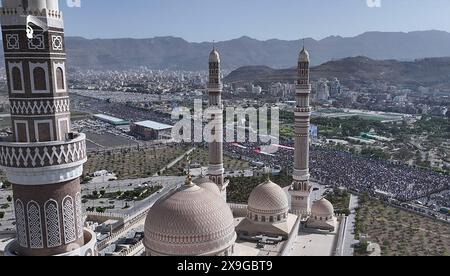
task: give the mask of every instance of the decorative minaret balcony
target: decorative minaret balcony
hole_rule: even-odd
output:
[[[0,8],[0,16],[7,16],[28,15],[54,18],[58,19],[62,19],[63,14],[61,11],[57,10],[41,9],[43,10],[37,9],[34,10],[32,9],[23,10],[22,8]]]
[[[57,141],[37,143],[22,143],[0,142],[0,166],[6,171],[8,179],[15,184],[30,185],[59,183],[79,177],[82,173],[83,164],[87,161],[86,146],[86,138],[84,134],[74,134],[74,138],[64,141]]]
[[[79,134],[71,132],[70,104],[68,82],[66,78],[66,59],[64,37],[64,25],[63,14],[59,9],[58,0],[2,0],[3,7],[0,11],[0,18],[2,27],[5,65],[8,91],[11,109],[12,136],[10,141],[0,142],[0,164],[12,185],[14,200],[17,236],[17,240],[11,244],[9,255],[34,256],[73,255],[95,255],[95,235],[90,234],[84,227],[80,182],[84,164],[87,160],[86,151],[86,138],[84,134]]]
[[[223,89],[223,85],[222,83],[216,84],[208,83],[207,85],[207,89],[210,90],[217,90],[217,92],[221,92]]]

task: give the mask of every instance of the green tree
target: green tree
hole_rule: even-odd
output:
[[[6,180],[2,183],[4,184],[4,188],[6,189],[10,187],[11,187],[11,183],[8,181]]]

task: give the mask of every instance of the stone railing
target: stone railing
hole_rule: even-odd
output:
[[[139,248],[143,246],[143,240],[140,241],[131,247],[127,250],[123,252],[120,253],[119,256],[128,256],[133,255],[131,254],[135,252],[133,251],[135,251]]]
[[[216,90],[220,90],[218,89],[222,90],[223,89],[223,85],[222,83],[216,84],[212,84],[208,83],[207,85],[207,89]]]
[[[57,10],[50,10],[46,9],[38,10],[40,9],[32,10],[25,10],[22,8],[0,8],[0,16],[22,15],[45,16],[60,19],[63,15],[61,11]]]
[[[70,113],[70,102],[69,97],[63,97],[65,98],[40,100],[30,99],[10,99],[10,105],[11,115],[26,115],[30,116],[37,115],[48,115],[56,113]]]
[[[280,253],[280,256],[290,256],[291,254],[291,249],[297,239],[301,222],[301,217],[298,217],[295,223],[293,228],[292,228],[288,239],[284,244],[282,249]]]
[[[77,134],[74,139],[66,141],[57,141],[37,143],[10,143],[4,142],[0,143],[0,166],[8,168],[41,168],[55,166],[63,166],[68,164],[83,163],[87,160],[86,151],[86,136],[83,134]]]
[[[116,238],[121,236],[126,233],[129,229],[125,228],[121,228],[120,230],[112,234],[106,238],[102,240],[97,243],[97,246],[100,251],[106,248],[112,240],[116,239]]]
[[[230,208],[233,214],[233,216],[238,217],[246,217],[247,215],[247,205],[243,204],[228,203],[228,205]]]
[[[301,107],[295,109],[296,114],[297,113],[308,113],[312,112],[312,108],[310,107],[302,107],[300,108]]]
[[[337,238],[335,241],[333,246],[334,250],[333,256],[343,256],[346,254],[344,253],[345,247],[345,240],[346,240],[348,217],[344,216],[338,216],[339,227],[338,228],[337,234]]]

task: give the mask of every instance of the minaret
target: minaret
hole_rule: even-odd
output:
[[[300,53],[298,63],[298,78],[296,90],[295,126],[295,151],[294,160],[293,183],[289,191],[291,196],[291,212],[299,216],[305,217],[309,215],[311,206],[310,205],[310,195],[311,191],[309,167],[309,134],[311,110],[309,101],[310,101],[311,86],[309,80],[309,55],[304,46]]]
[[[95,236],[88,230],[84,229],[81,199],[80,180],[86,158],[85,135],[71,132],[70,121],[70,106],[66,75],[66,60],[64,38],[63,16],[58,7],[58,0],[2,0],[3,6],[0,10],[6,71],[10,104],[11,108],[12,138],[0,143],[0,165],[6,173],[13,189],[17,234],[17,240],[9,245],[9,255],[43,256],[54,255],[95,255]]]
[[[221,97],[222,89],[222,85],[220,77],[220,56],[214,47],[209,57],[209,79],[208,86],[209,106],[208,111],[212,113],[211,119],[214,124],[213,128],[215,140],[209,142],[209,158],[208,175],[211,180],[212,181],[217,184],[221,192],[222,197],[226,202],[226,189],[229,183],[224,180],[223,151],[223,106]]]

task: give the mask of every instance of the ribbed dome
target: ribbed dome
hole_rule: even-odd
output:
[[[207,177],[201,177],[194,180],[193,183],[200,187],[213,193],[217,195],[220,195],[220,191],[218,186]]]
[[[301,62],[308,62],[310,61],[309,54],[307,50],[303,48],[301,52],[300,51],[299,60]]]
[[[256,214],[269,214],[275,215],[287,212],[289,207],[288,199],[286,194],[284,190],[277,184],[269,180],[261,184],[254,189],[251,194],[249,198],[248,205],[248,210]]]
[[[314,202],[312,206],[311,212],[313,216],[318,217],[330,217],[334,216],[334,208],[332,204],[327,200],[324,198]]]
[[[210,54],[209,58],[209,62],[220,62],[220,56],[218,52],[214,49],[213,49]]]
[[[214,255],[231,247],[234,243],[236,239],[236,235],[234,227],[234,219],[231,211],[227,204],[218,196],[207,190],[193,184],[189,186],[185,185],[170,195],[159,200],[150,210],[147,216],[145,224],[145,239],[144,243],[147,250],[158,255],[194,256],[205,255]]]

